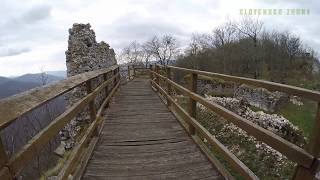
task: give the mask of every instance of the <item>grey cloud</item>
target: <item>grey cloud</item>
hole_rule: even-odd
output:
[[[9,48],[7,49],[1,49],[0,52],[0,57],[12,56],[17,55],[31,51],[31,49],[27,48]]]
[[[51,6],[50,6],[46,4],[42,5],[36,6],[30,9],[22,15],[22,20],[27,23],[34,23],[41,20],[47,19],[49,16],[50,18]]]
[[[191,35],[182,28],[181,25],[172,23],[165,22],[160,19],[154,18],[148,18],[142,17],[137,14],[133,13],[129,13],[120,18],[116,20],[114,24],[101,26],[97,31],[97,34],[102,34],[102,37],[98,37],[109,42],[111,46],[117,50],[122,48],[128,44],[128,42],[135,40],[141,42],[145,41],[155,35],[160,36],[166,34],[170,34],[174,36],[178,39],[182,39]]]
[[[22,28],[24,25],[29,24],[33,24],[46,19],[50,17],[51,8],[52,7],[46,4],[41,4],[43,5],[38,5],[29,9],[25,11],[20,14],[16,14],[13,16],[7,19],[7,21],[3,24],[4,28],[9,28],[7,29],[13,28]]]

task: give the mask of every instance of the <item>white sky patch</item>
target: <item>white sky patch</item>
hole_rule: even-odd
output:
[[[0,76],[11,76],[39,72],[43,66],[47,70],[60,70],[65,69],[65,51],[67,50],[68,30],[75,23],[90,23],[97,36],[97,41],[106,41],[118,54],[125,45],[134,40],[142,42],[148,39],[153,35],[171,34],[177,38],[181,46],[186,46],[192,33],[209,33],[216,27],[228,20],[232,21],[241,19],[240,9],[261,8],[274,8],[278,9],[295,8],[305,8],[310,9],[310,15],[306,16],[259,16],[264,22],[266,29],[276,29],[280,31],[288,30],[293,33],[300,36],[301,40],[320,53],[320,40],[319,21],[315,21],[320,18],[320,1],[316,0],[303,1],[281,0],[177,0],[113,0],[97,0],[93,1],[81,0],[57,0],[51,1],[31,0],[27,2],[23,0],[2,0],[0,11],[1,18],[0,23]]]

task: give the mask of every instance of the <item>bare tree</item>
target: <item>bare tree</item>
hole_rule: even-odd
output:
[[[261,21],[257,18],[255,19],[248,16],[245,16],[238,24],[234,26],[240,33],[252,39],[255,47],[257,46],[258,36],[261,31],[262,31],[263,27],[263,22]]]
[[[214,40],[214,44],[216,48],[221,49],[222,53],[223,71],[225,74],[227,71],[227,61],[228,59],[226,57],[227,46],[234,41],[235,37],[236,29],[234,25],[230,22],[227,23],[217,28],[213,31]],[[229,60],[230,62],[230,59]]]
[[[258,18],[255,19],[248,16],[245,16],[239,24],[235,26],[240,33],[249,38],[252,39],[254,48],[253,47],[253,51],[249,51],[252,53],[253,61],[254,62],[250,63],[254,68],[254,78],[257,79],[261,73],[261,66],[262,62],[259,61],[258,54],[258,47],[257,49],[258,39],[259,34],[262,30],[263,26],[262,20],[261,22]]]
[[[190,43],[189,44],[186,50],[186,53],[190,55],[196,55],[203,51],[203,50],[210,49],[214,47],[213,38],[211,35],[207,34],[201,34],[193,33],[191,37]]]
[[[48,82],[48,78],[49,78],[46,72],[45,71],[45,67],[41,67],[40,79],[41,83],[42,86],[47,84]]]
[[[141,45],[136,41],[132,41],[134,42],[131,42],[128,46],[123,49],[121,55],[122,53],[122,56],[128,63],[135,64],[141,61],[140,57],[141,55]]]
[[[160,39],[159,37],[155,36],[144,44],[144,46],[145,50],[158,60],[159,63],[163,65],[167,65],[172,59],[173,58],[178,55],[179,52],[177,40],[172,36],[170,35],[165,35]]]

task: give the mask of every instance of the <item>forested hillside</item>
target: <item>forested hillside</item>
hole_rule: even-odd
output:
[[[245,19],[239,23],[233,23],[229,22],[215,29],[210,34],[194,34],[188,48],[185,53],[178,58],[177,65],[179,66],[227,74],[267,80],[282,83],[289,84],[314,89],[320,89],[319,61],[316,57],[316,53],[310,48],[305,45],[299,37],[288,31],[284,32],[280,32],[275,30],[265,30],[261,21],[250,19]]]

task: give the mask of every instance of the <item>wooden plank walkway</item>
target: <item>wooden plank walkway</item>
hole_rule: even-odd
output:
[[[151,88],[148,80],[136,78],[120,88],[116,95],[114,104],[112,104],[106,117],[100,139],[96,146],[87,166],[82,179],[87,180],[112,179],[185,179],[224,179],[212,165],[200,149],[188,135],[183,128]]]

